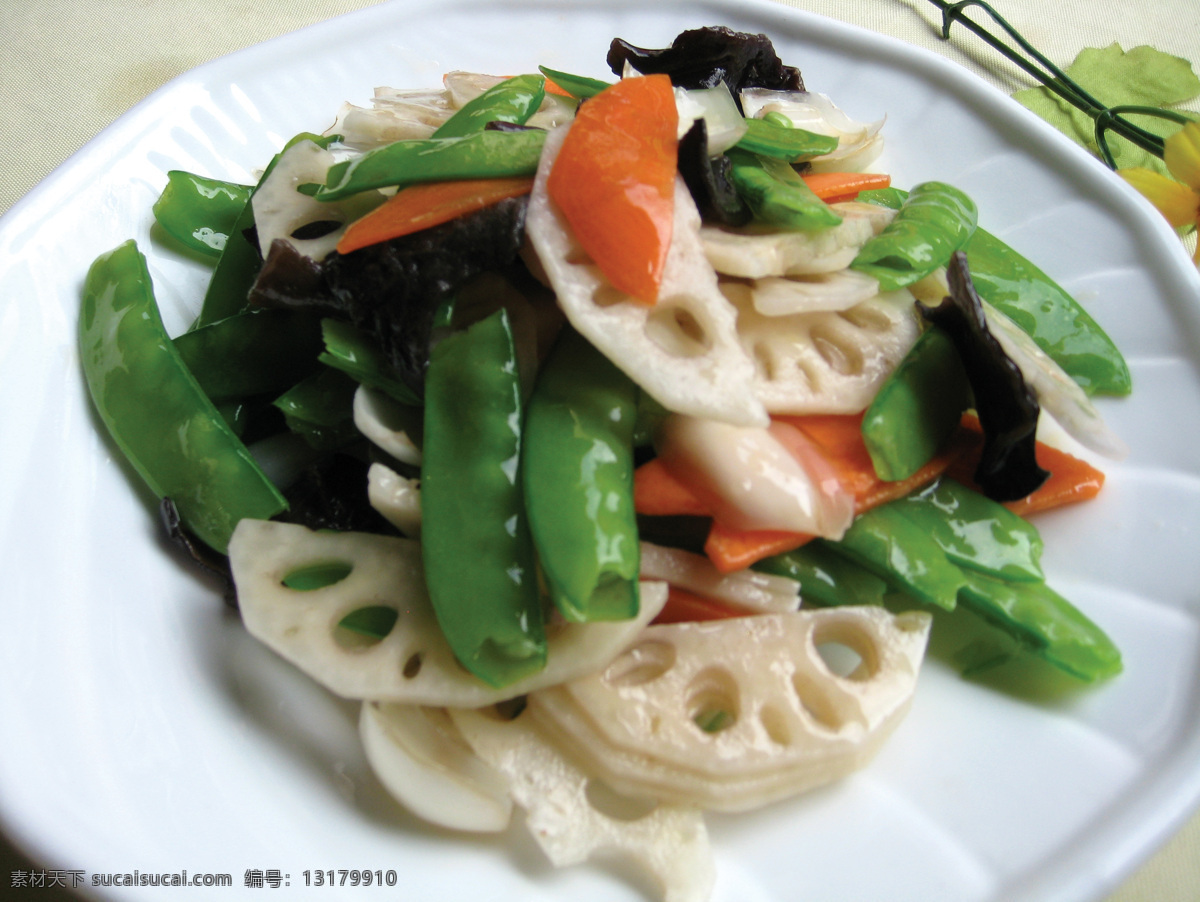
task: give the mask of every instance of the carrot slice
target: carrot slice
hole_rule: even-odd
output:
[[[636,468],[634,475],[634,504],[636,513],[657,516],[711,516],[710,508],[686,483],[677,477],[656,457]]]
[[[812,540],[813,536],[803,533],[768,530],[739,530],[723,526],[714,520],[705,541],[704,553],[720,573],[730,573],[747,568],[753,564],[768,557],[794,550]]]
[[[337,252],[344,254],[371,245],[427,229],[510,198],[528,194],[533,186],[533,177],[460,180],[413,185],[402,189],[386,202],[350,225],[337,244]]]
[[[673,228],[677,119],[674,93],[668,76],[659,74],[620,80],[582,104],[565,138],[547,181],[548,193],[563,214],[586,253],[617,289],[650,306],[657,300]]]
[[[662,610],[657,614],[652,622],[656,624],[708,621],[741,616],[746,616],[747,612],[726,605],[716,600],[699,595],[672,585],[668,590],[668,598]]]
[[[803,178],[808,187],[821,199],[827,202],[834,202],[852,199],[861,191],[882,189],[890,186],[890,175],[877,173],[845,172],[806,173]]]
[[[1021,516],[1094,499],[1103,487],[1105,475],[1086,461],[1039,441],[1035,447],[1035,457],[1038,465],[1051,474],[1041,486],[1025,498],[1005,503],[1005,507]],[[954,464],[948,475],[967,486],[979,491],[973,477],[979,458],[981,427],[976,416],[968,414],[962,418],[963,432],[973,437],[973,449]]]
[[[573,99],[575,97],[568,91],[564,89],[547,77],[545,83],[545,93]]]
[[[944,472],[974,444],[961,437],[951,441],[944,450],[906,479],[893,481],[882,480],[876,473],[861,433],[862,414],[851,415],[778,416],[800,429],[814,441],[834,467],[843,486],[854,495],[856,512],[860,513],[906,495],[915,489],[928,483]]]

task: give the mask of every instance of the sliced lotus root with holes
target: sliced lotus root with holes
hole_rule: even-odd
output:
[[[228,550],[243,622],[251,634],[327,688],[342,697],[438,706],[476,707],[490,704],[601,669],[634,640],[665,603],[666,587],[664,583],[642,582],[640,615],[632,620],[589,624],[557,623],[548,626],[548,664],[542,671],[500,690],[484,685],[459,665],[439,628],[425,586],[419,543],[408,539],[363,533],[313,531],[295,524],[245,519],[236,528]],[[370,607],[387,607],[399,613],[394,626],[381,641],[369,641],[339,626],[345,615]],[[283,585],[288,575],[326,566],[346,575],[332,584],[306,591]]]
[[[566,222],[547,194],[546,181],[566,131],[560,128],[548,136],[526,216],[527,236],[537,258],[535,268],[545,275],[570,323],[642,388],[670,410],[742,425],[765,425],[768,417],[751,390],[755,368],[738,341],[735,312],[718,288],[716,274],[707,261],[699,239],[700,217],[682,178],[676,182],[673,232],[657,304],[650,306],[638,302],[614,288],[573,237]]]
[[[739,334],[756,364],[754,392],[771,414],[852,414],[865,410],[885,378],[905,356],[917,338],[920,329],[912,296],[905,290],[878,295],[845,310],[794,314],[786,316],[764,316],[754,308],[752,288],[743,282],[721,282],[722,290],[738,310]]]
[[[526,826],[552,863],[559,867],[579,864],[593,857],[628,859],[639,865],[661,884],[665,902],[707,902],[715,879],[715,866],[702,813],[694,807],[662,805],[643,799],[622,798],[568,761],[523,715],[509,721],[483,711],[450,710],[450,716],[478,757],[507,777],[512,798],[526,813]]]
[[[652,626],[604,671],[529,695],[528,711],[540,726],[586,769],[621,793],[729,811],[750,809],[841,778],[868,763],[902,719],[911,703],[932,620],[926,612],[894,615],[882,608],[861,606],[746,617],[711,622]],[[823,656],[823,647],[850,651],[858,666],[845,675],[834,671]]]
[[[296,251],[315,260],[322,260],[335,248],[347,225],[381,204],[387,198],[377,190],[364,191],[338,202],[322,202],[297,191],[295,186],[308,182],[324,183],[327,171],[336,158],[331,152],[312,141],[304,140],[294,144],[282,153],[271,171],[251,197],[257,238],[263,255],[268,255],[275,240],[282,240],[292,245]],[[314,229],[317,237],[303,238],[306,227]]]
[[[846,269],[866,242],[880,232],[894,217],[894,211],[869,203],[849,202],[833,205],[843,221],[835,227],[810,231],[769,229],[753,224],[740,228],[706,225],[701,228],[700,235],[705,255],[715,270],[723,275],[750,279],[831,273]]]

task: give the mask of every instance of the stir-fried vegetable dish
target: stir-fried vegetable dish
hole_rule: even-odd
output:
[[[190,556],[227,577],[248,632],[337,695],[361,701],[364,748],[383,785],[413,813],[445,828],[502,831],[518,809],[556,865],[616,850],[644,863],[672,900],[705,900],[714,879],[702,812],[749,810],[843,777],[872,759],[911,705],[931,630],[949,618],[973,618],[997,640],[971,667],[1036,656],[1086,685],[1118,674],[1121,654],[1099,626],[1046,583],[1036,513],[1096,497],[1105,476],[1090,460],[1124,453],[1091,399],[1131,391],[1123,356],[1088,313],[1036,265],[979,226],[988,217],[962,189],[940,181],[901,186],[875,167],[886,137],[882,122],[858,122],[781,61],[767,37],[705,27],[656,50],[613,40],[607,81],[545,68],[506,78],[452,71],[438,90],[378,89],[370,107],[346,105],[328,133],[296,135],[249,185],[172,171],[153,212],[174,251],[211,260],[212,278],[190,330],[166,334],[143,252],[130,241],[96,259],[83,288],[78,347],[95,407],[115,443],[161,502],[165,530]]]

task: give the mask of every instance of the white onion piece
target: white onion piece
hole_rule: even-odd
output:
[[[660,457],[668,468],[685,475],[690,484],[704,486],[712,495],[717,519],[729,527],[747,530],[779,530],[839,539],[853,519],[853,497],[842,488],[833,470],[801,432],[786,423],[774,422],[765,428],[738,426],[718,421],[673,414],[664,419],[655,443]]]
[[[1085,447],[1109,459],[1122,460],[1129,452],[1121,438],[1110,430],[1099,412],[1081,387],[1018,326],[1002,312],[984,301],[984,308],[989,330],[1020,370],[1028,388],[1034,393],[1040,406],[1073,438]]]
[[[838,272],[788,277],[768,277],[755,281],[749,286],[753,305],[757,312],[766,316],[783,316],[792,314],[846,310],[879,294],[879,282],[873,277],[847,269]]]
[[[747,569],[727,574],[721,573],[706,556],[642,541],[640,548],[640,578],[644,580],[659,580],[706,597],[749,611],[760,613],[783,613],[797,609],[800,604],[799,583],[789,578],[771,575]]]
[[[372,507],[408,538],[419,539],[421,530],[421,518],[420,493],[418,480],[403,477],[381,463],[375,462],[368,469],[368,499]]]
[[[505,76],[497,76],[458,70],[452,70],[444,75],[442,80],[450,105],[456,110],[461,108],[484,92],[506,80]]]
[[[379,780],[393,797],[412,813],[430,823],[451,829],[473,832],[499,832],[506,828],[511,818],[512,801],[508,793],[508,781],[501,773],[476,756],[460,735],[444,709],[388,703],[364,702],[360,713],[359,730],[368,761]]]
[[[885,120],[881,119],[871,122],[861,122],[853,119],[832,103],[828,96],[813,92],[793,92],[756,88],[741,91],[741,101],[746,117],[759,117],[769,112],[779,112],[788,117],[796,127],[815,133],[838,138],[838,147],[830,153],[813,158],[810,162],[813,171],[862,171],[879,156],[883,148],[881,130]]]
[[[444,90],[413,90],[403,91],[380,86],[375,91],[371,107],[343,104],[333,125],[325,131],[325,135],[340,135],[344,145],[359,151],[364,151],[400,140],[421,139],[428,138],[454,111]]]
[[[707,139],[707,149],[710,156],[717,156],[736,144],[745,134],[748,128],[745,118],[739,110],[726,84],[722,81],[716,87],[691,89],[675,88],[676,105],[679,117],[677,137],[681,138],[689,131],[697,119],[704,119]]]
[[[765,229],[754,224],[739,229],[705,224],[700,231],[705,256],[716,271],[724,275],[755,279],[772,276],[811,275],[838,272],[846,269],[867,241],[881,232],[895,216],[895,211],[873,204],[845,201],[831,206],[842,218],[842,222],[832,228],[813,231],[796,230],[784,231]]]
[[[419,435],[422,421],[422,408],[401,404],[382,392],[365,385],[360,385],[356,390],[353,402],[353,414],[355,426],[368,440],[400,462],[419,467],[422,460],[421,450],[411,437],[411,433]]]

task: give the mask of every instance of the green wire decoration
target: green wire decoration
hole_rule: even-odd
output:
[[[1107,107],[1083,89],[1035,48],[985,0],[960,0],[951,4],[940,0],[930,0],[942,13],[942,37],[948,40],[952,22],[959,22],[1004,56],[1093,120],[1095,124],[1095,139],[1101,158],[1113,170],[1117,165],[1108,144],[1108,133],[1113,132],[1160,159],[1164,152],[1164,142],[1162,138],[1129,121],[1126,116],[1132,114],[1151,116],[1185,124],[1191,120],[1179,112],[1154,107],[1130,105]],[[965,15],[965,8],[977,6],[984,10],[1016,45],[1016,49]]]

